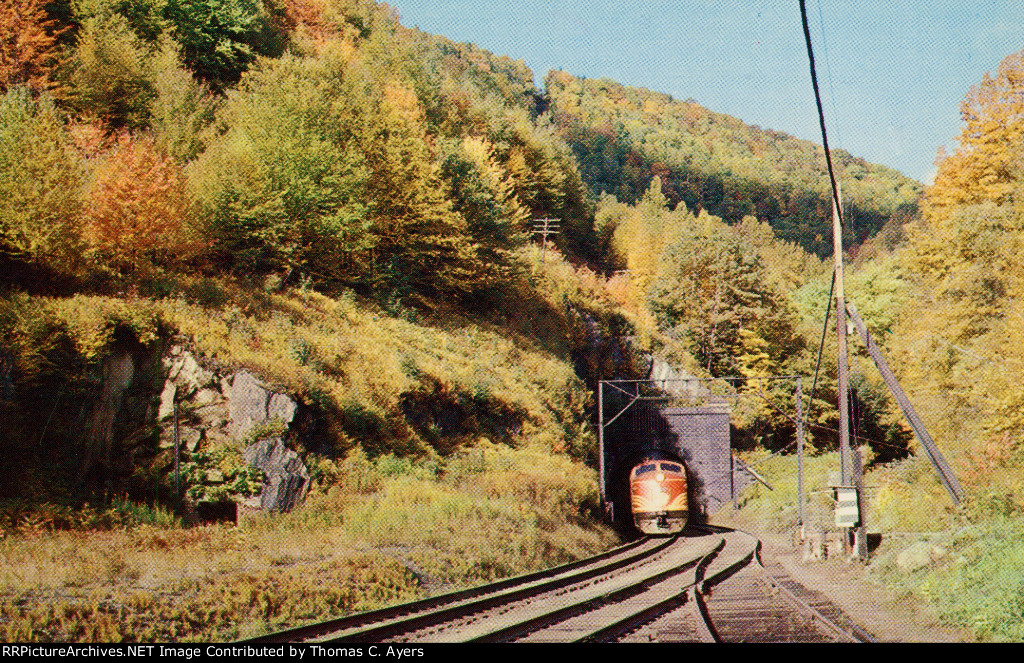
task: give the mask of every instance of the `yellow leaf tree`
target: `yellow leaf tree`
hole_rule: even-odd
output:
[[[950,215],[955,207],[988,201],[1003,203],[1011,197],[1015,178],[1014,167],[1016,160],[1014,156],[1024,136],[1024,50],[1004,58],[995,76],[986,73],[980,84],[972,88],[962,103],[961,110],[964,126],[959,137],[960,146],[953,155],[945,156],[940,152],[935,184],[927,191],[923,209],[932,223],[939,223]]]

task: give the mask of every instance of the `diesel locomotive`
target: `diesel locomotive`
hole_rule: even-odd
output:
[[[656,457],[644,461],[634,466],[629,475],[631,506],[634,524],[643,534],[656,535],[674,534],[684,529],[688,520],[687,476],[685,467],[682,462]]]

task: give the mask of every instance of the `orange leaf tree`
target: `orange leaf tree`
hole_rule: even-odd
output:
[[[85,214],[85,232],[87,240],[100,257],[115,267],[132,271],[149,264],[165,264],[193,256],[202,246],[202,239],[190,223],[190,205],[185,178],[179,165],[156,149],[150,137],[139,138],[124,136],[97,166],[88,192]]]
[[[44,10],[48,0],[4,0],[0,5],[0,92],[15,85],[24,84],[37,91],[54,87],[49,75],[58,62],[57,31]]]

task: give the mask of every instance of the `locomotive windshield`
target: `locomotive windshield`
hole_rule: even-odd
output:
[[[677,472],[682,472],[682,468],[680,465],[669,463],[661,463],[661,469],[666,471]]]
[[[653,471],[657,469],[657,464],[646,464],[648,465],[643,465],[639,467],[635,470],[635,476],[639,476],[639,475]]]

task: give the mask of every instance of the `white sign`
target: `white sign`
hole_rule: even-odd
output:
[[[856,488],[842,487],[836,487],[835,525],[838,527],[855,527],[860,520],[857,492]]]

